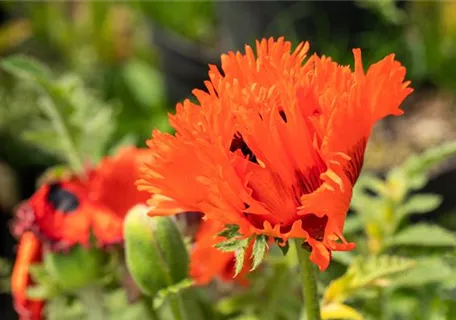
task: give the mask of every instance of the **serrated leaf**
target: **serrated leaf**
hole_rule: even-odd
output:
[[[234,253],[235,255],[235,272],[234,277],[235,277],[242,271],[244,264],[245,256],[246,252],[246,248],[245,247],[241,247],[243,248],[236,249]]]
[[[268,247],[267,240],[267,236],[263,235],[259,235],[255,238],[252,253],[253,262],[252,266],[251,271],[255,270],[261,263],[264,259],[267,247]]]
[[[288,241],[286,241],[284,245],[282,242],[282,239],[278,238],[275,238],[275,240],[279,249],[281,250],[283,255],[286,256],[289,250],[290,246]]]
[[[402,245],[413,246],[456,246],[456,235],[453,233],[439,226],[435,225],[420,223],[406,228],[391,238],[386,244],[389,246],[398,246]]]
[[[96,95],[84,86],[82,79],[73,75],[67,75],[54,80],[49,70],[43,64],[25,57],[18,56],[5,59],[2,63],[2,67],[20,79],[31,79],[39,96],[36,100],[36,105],[41,111],[45,117],[37,115],[30,119],[26,138],[41,149],[52,153],[64,159],[75,172],[84,172],[83,163],[88,160],[93,163],[97,163],[106,152],[106,146],[114,130],[114,106],[106,104],[98,99]]]
[[[227,238],[228,239],[234,238],[235,237],[240,236],[239,231],[239,226],[235,224],[230,224],[226,225],[224,230],[219,233],[218,232],[218,236]]]
[[[426,194],[417,194],[419,195],[412,196],[402,205],[398,209],[397,213],[400,217],[404,217],[411,214],[423,214],[431,211],[439,207],[443,200],[440,195]]]
[[[455,271],[439,257],[433,258],[425,258],[417,261],[416,266],[412,269],[401,275],[397,276],[392,284],[395,287],[405,287],[414,288],[422,287],[430,283],[446,283],[448,279]]]
[[[404,257],[384,255],[382,256],[371,257],[354,265],[355,275],[351,285],[355,287],[363,287],[371,285],[374,285],[377,280],[397,274],[413,268],[416,264],[415,260],[409,259]]]
[[[14,56],[8,57],[2,60],[0,64],[3,69],[17,77],[22,79],[29,80],[38,81],[42,83],[44,81],[48,81],[52,78],[52,74],[49,69],[42,64],[36,60],[26,56],[21,55]]]
[[[241,248],[246,248],[248,244],[249,240],[250,239],[230,239],[216,244],[214,247],[222,251],[227,252],[232,252],[237,250]]]
[[[416,263],[414,260],[402,257],[394,256],[385,255],[381,256],[374,256],[366,258],[358,258],[358,260],[350,265],[345,274],[331,282],[327,288],[324,297],[324,303],[328,304],[337,302],[340,303],[344,301],[349,297],[357,293],[359,289],[379,285],[379,280],[384,280],[413,268]]]
[[[28,130],[23,132],[22,136],[23,140],[40,147],[40,148],[45,150],[53,154],[60,155],[61,147],[55,143],[55,135],[56,135],[55,131],[49,128],[42,128],[34,130]]]
[[[321,310],[321,316],[322,320],[340,319],[355,320],[364,320],[363,316],[357,311],[353,308],[347,305],[339,303],[331,303],[323,306]]]

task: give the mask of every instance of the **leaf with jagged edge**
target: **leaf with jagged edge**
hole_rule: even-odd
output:
[[[235,277],[239,274],[243,267],[247,248],[250,242],[253,241],[253,245],[251,257],[253,261],[250,271],[255,270],[261,263],[264,259],[268,246],[267,241],[268,237],[264,235],[256,235],[248,238],[240,239],[239,229],[238,225],[233,224],[231,225],[226,225],[224,230],[217,234],[219,236],[228,239],[216,244],[214,247],[224,252],[234,252],[235,258]]]
[[[375,285],[375,281],[384,278],[386,278],[413,268],[416,264],[415,260],[403,257],[384,255],[383,256],[371,257],[362,262],[355,264],[355,276],[352,283],[353,287],[364,287],[372,285]]]
[[[385,243],[386,246],[414,246],[437,247],[451,247],[456,246],[456,235],[452,232],[437,225],[420,223],[408,227],[398,233]]]
[[[247,246],[249,241],[249,237],[244,239],[231,239],[215,244],[214,247],[224,252],[233,252],[239,249],[248,247]]]
[[[29,139],[33,144],[50,153],[58,156],[65,160],[75,172],[83,172],[83,163],[89,160],[96,164],[105,153],[107,144],[114,131],[115,124],[113,106],[109,106],[103,102],[92,92],[86,88],[80,78],[72,75],[55,78],[51,71],[44,65],[37,61],[24,56],[12,56],[2,60],[1,64],[2,68],[21,80],[27,80],[34,84],[39,94],[36,104],[46,118],[42,119],[35,117],[30,120],[30,126],[24,134],[25,139]],[[55,134],[49,135],[50,127]]]
[[[246,252],[246,248],[244,247],[245,248],[240,248],[235,250],[234,252],[235,256],[235,270],[234,277],[236,277],[242,270],[243,269]]]
[[[400,273],[412,269],[416,264],[415,260],[396,256],[382,255],[384,256],[373,256],[364,259],[360,258],[349,267],[344,275],[332,281],[327,288],[324,297],[324,303],[327,304],[335,302],[343,302],[349,297],[355,294],[359,289],[369,287],[380,285],[381,281],[387,279]]]
[[[252,238],[239,239],[231,238],[231,239],[218,243],[214,247],[224,252],[234,252],[235,258],[235,273],[234,277],[236,277],[240,272],[242,270],[245,258],[246,250],[251,239]]]
[[[241,236],[239,233],[239,226],[235,224],[229,224],[227,225],[226,225],[224,230],[217,234],[218,236],[228,238],[226,239],[230,239],[236,237]]]
[[[25,80],[30,80],[42,83],[45,83],[51,80],[53,76],[50,70],[45,66],[36,60],[26,56],[22,55],[18,55],[5,58],[0,64],[3,69],[12,74],[16,77]]]
[[[267,241],[268,241],[268,237],[264,235],[259,235],[255,238],[252,253],[253,262],[252,267],[250,271],[254,270],[261,264],[264,259],[268,246]]]

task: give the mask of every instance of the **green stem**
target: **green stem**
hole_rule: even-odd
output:
[[[171,311],[173,314],[174,320],[186,320],[186,316],[183,312],[183,302],[180,295],[178,294],[169,297],[170,307],[171,307]]]
[[[44,105],[44,110],[47,114],[51,121],[54,127],[54,129],[59,136],[62,144],[65,150],[65,155],[70,166],[76,173],[84,174],[83,169],[84,169],[82,160],[77,150],[73,140],[59,111],[57,105],[56,97],[54,92],[48,92],[51,98],[51,102]]]
[[[309,258],[310,254],[309,252],[301,247],[302,239],[295,239],[294,241],[297,253],[301,280],[301,288],[306,307],[307,320],[321,320],[319,300],[318,299],[317,284],[315,274],[315,267]]]
[[[144,296],[143,298],[143,302],[145,306],[146,310],[150,320],[159,320],[159,317],[155,309],[154,308],[152,299],[149,298],[151,297]]]
[[[107,312],[105,308],[103,293],[100,287],[93,285],[95,286],[90,286],[79,290],[78,296],[83,305],[84,305],[88,320],[107,320],[108,318]]]

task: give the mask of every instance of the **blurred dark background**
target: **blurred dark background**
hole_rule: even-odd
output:
[[[220,54],[229,50],[237,50],[263,36],[284,36],[295,44],[303,40],[311,41],[311,51],[330,56],[342,64],[352,64],[352,48],[361,47],[366,66],[393,52],[406,67],[416,92],[405,103],[406,116],[396,119],[389,119],[376,128],[368,148],[365,169],[381,173],[400,162],[410,153],[455,138],[456,130],[454,96],[456,89],[456,1],[387,1],[159,1],[62,1],[41,1],[35,2],[1,1],[0,6],[0,55],[4,57],[17,53],[29,55],[47,64],[57,76],[71,75],[76,77],[102,101],[113,106],[118,124],[111,139],[115,141],[127,136],[130,142],[142,146],[154,127],[169,131],[166,116],[177,102],[189,97],[193,88],[200,88],[207,77],[207,64],[218,64]],[[60,162],[58,155],[43,151],[22,137],[23,132],[42,116],[36,105],[37,93],[25,84],[19,83],[1,70],[0,77],[0,190],[1,256],[11,261],[14,257],[15,243],[8,230],[8,223],[15,206],[34,192],[36,179],[47,167]],[[452,213],[455,208],[453,181],[456,177],[454,160],[437,170],[426,190],[445,195],[444,205],[431,218],[443,220],[447,226],[456,226]],[[6,292],[1,296],[1,319],[15,319],[9,296]]]

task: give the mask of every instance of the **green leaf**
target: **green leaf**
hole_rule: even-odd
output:
[[[29,124],[24,138],[43,150],[66,160],[67,164],[76,172],[84,172],[83,163],[88,160],[93,163],[97,163],[106,152],[106,148],[115,128],[115,106],[102,102],[95,93],[86,88],[81,78],[73,75],[68,75],[53,79],[52,75],[48,69],[38,62],[22,56],[6,58],[1,64],[4,69],[10,72],[21,80],[29,80],[34,86],[34,90],[40,96],[32,102],[36,108],[40,110],[42,114],[37,114],[29,119]]]
[[[443,161],[452,156],[456,155],[456,141],[450,141],[434,148],[427,149],[426,151],[419,155],[414,155],[408,158],[402,165],[400,169],[404,171],[408,179],[407,181],[410,189],[420,189],[425,185],[430,168],[431,169]]]
[[[350,265],[345,274],[331,282],[327,288],[324,297],[324,304],[339,303],[354,295],[363,288],[379,286],[383,282],[382,286],[389,282],[383,281],[415,267],[416,261],[406,258],[397,256],[381,255],[383,256],[359,257],[355,262]]]
[[[239,226],[235,224],[230,224],[226,225],[224,230],[219,233],[218,232],[218,236],[224,237],[228,239],[235,238],[233,237],[241,236],[239,233]]]
[[[245,256],[246,252],[246,248],[244,247],[237,249],[234,251],[235,255],[235,272],[234,277],[235,277],[242,271],[244,264]]]
[[[417,194],[419,195],[412,196],[402,205],[398,209],[397,213],[400,217],[404,217],[411,214],[423,214],[431,211],[439,207],[443,200],[440,195],[426,194]]]
[[[417,260],[415,267],[403,274],[396,277],[392,283],[393,287],[403,287],[416,288],[423,287],[431,283],[446,283],[450,276],[454,274],[454,270],[439,257],[433,257],[427,258]]]
[[[356,270],[354,278],[352,282],[352,286],[357,287],[363,287],[371,285],[375,285],[375,281],[383,278],[392,276],[410,269],[416,265],[416,261],[414,260],[403,257],[386,255],[376,256],[368,258],[365,260],[360,260],[359,263],[355,264],[354,270]]]
[[[214,247],[222,251],[227,252],[232,252],[242,248],[246,248],[250,239],[246,238],[244,239],[231,239],[215,244]]]
[[[123,70],[123,74],[126,84],[138,102],[145,107],[152,107],[156,108],[162,106],[164,102],[164,92],[165,90],[161,73],[157,70],[151,67],[151,65],[139,59],[131,59],[125,66]]]
[[[433,246],[437,247],[448,246],[456,246],[456,235],[453,233],[443,228],[436,225],[433,225],[421,223],[419,224],[413,225],[403,230],[391,238],[386,244],[388,246],[399,246],[403,245],[412,246]]]
[[[103,268],[106,262],[107,254],[98,248],[92,247],[87,248],[79,245],[73,247],[67,252],[63,253],[57,252],[48,252],[44,257],[43,264],[46,269],[46,271],[52,278],[55,283],[64,291],[73,293],[84,287],[95,283],[101,279],[103,275]]]
[[[3,69],[8,72],[21,79],[28,80],[36,81],[42,83],[52,80],[52,75],[51,71],[38,61],[26,56],[22,55],[8,57],[2,60],[0,64]]]
[[[266,251],[268,247],[267,240],[267,236],[263,235],[259,235],[255,238],[254,242],[253,249],[252,253],[253,263],[251,270],[252,271],[256,269],[261,263],[264,259]]]

